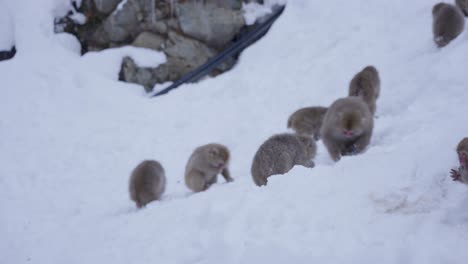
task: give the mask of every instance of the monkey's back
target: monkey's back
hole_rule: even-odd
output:
[[[321,125],[323,121],[323,118],[327,110],[327,107],[307,107],[298,110],[291,115],[288,120],[288,128],[294,129],[298,134],[313,135],[317,140],[319,137],[319,133]]]
[[[136,202],[138,207],[143,206],[152,201],[160,199],[165,190],[166,180],[164,168],[162,166],[159,162],[152,160],[145,160],[136,167],[131,174],[129,186],[130,196],[131,199]]]
[[[301,156],[306,155],[302,144],[296,135],[290,134],[279,134],[271,137],[262,144],[257,151],[254,157],[251,169],[251,173],[255,183],[258,185],[263,185],[262,182],[266,184],[266,178],[273,175],[286,173],[296,165],[296,160]]]

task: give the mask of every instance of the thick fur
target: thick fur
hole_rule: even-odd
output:
[[[468,0],[457,0],[455,1],[457,6],[461,9],[465,16],[468,16]]]
[[[230,153],[227,147],[220,144],[213,143],[197,147],[190,157],[186,166],[185,173],[185,182],[188,188],[195,192],[199,192],[207,190],[211,185],[217,182],[217,176],[220,172],[227,182],[231,182],[234,180],[230,175],[229,168],[228,168],[230,157]]]
[[[163,167],[158,161],[150,160],[145,160],[136,167],[131,174],[129,185],[130,198],[135,202],[138,208],[140,208],[151,202],[155,200],[160,200],[165,190],[166,182],[165,172]]]
[[[460,35],[464,28],[465,22],[464,16],[462,11],[458,7],[451,4],[443,3],[439,3],[434,6],[432,11],[433,17],[433,30],[434,40],[438,47],[443,47],[447,45],[454,39]]]
[[[468,138],[464,138],[458,144],[456,149],[460,164],[459,168],[455,170],[455,169],[451,171],[452,177],[455,181],[459,181],[468,185]]]
[[[354,76],[350,83],[349,88],[349,96],[356,96],[361,98],[368,105],[371,112],[374,116],[376,109],[376,101],[380,94],[380,79],[379,74],[377,70],[374,66],[368,66]]]
[[[333,160],[336,161],[340,160],[341,156],[357,154],[363,152],[370,142],[373,129],[373,117],[368,107],[361,98],[355,97],[347,97],[336,100],[328,109],[323,122],[321,132],[322,140]],[[344,132],[353,134],[350,136],[346,136]]]
[[[261,145],[255,155],[252,163],[251,172],[254,183],[258,186],[267,185],[267,178],[273,175],[284,174],[291,170],[296,165],[301,165],[312,169],[315,165],[313,159],[316,153],[316,143],[311,137],[302,135],[292,134],[287,134],[285,133],[272,136]]]
[[[293,129],[296,133],[309,136],[313,136],[315,140],[320,140],[320,129],[322,124],[323,118],[327,110],[327,107],[305,107],[307,108],[302,108],[294,112],[289,118],[287,123],[287,127]]]

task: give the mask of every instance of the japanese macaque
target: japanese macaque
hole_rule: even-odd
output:
[[[451,4],[443,3],[439,3],[434,6],[432,10],[433,18],[433,30],[434,40],[438,47],[443,47],[450,43],[454,39],[463,31],[464,27],[465,21],[463,13],[460,8]]]
[[[468,137],[463,139],[462,139],[457,146],[456,150],[458,155],[459,165],[458,169],[452,169],[450,173],[451,173],[451,176],[454,181],[459,181],[468,184]]]
[[[211,185],[217,182],[217,175],[221,173],[224,178],[228,183],[233,181],[228,168],[230,157],[230,153],[227,147],[220,144],[213,143],[197,147],[190,157],[186,166],[185,173],[185,182],[188,188],[195,192],[199,192],[207,190]]]
[[[316,140],[320,140],[320,129],[322,124],[323,118],[327,110],[327,107],[305,107],[307,108],[302,108],[294,112],[289,118],[287,123],[287,127],[293,129],[298,134],[306,135],[311,136]]]
[[[284,174],[291,170],[296,165],[301,165],[305,167],[312,168],[315,166],[313,159],[316,154],[316,143],[312,137],[302,135],[285,133],[272,136],[261,145],[255,155],[252,163],[251,172],[254,183],[258,186],[267,185],[267,178],[273,175]]]
[[[373,116],[376,110],[376,101],[379,96],[380,92],[380,79],[379,74],[377,70],[374,66],[368,66],[354,76],[350,83],[349,88],[349,96],[356,96],[361,98],[368,106]]]
[[[165,190],[166,182],[165,172],[162,166],[158,161],[150,160],[145,160],[136,167],[131,174],[129,185],[130,198],[135,202],[138,208],[144,207],[147,204],[151,202],[156,200],[160,200]]]
[[[329,107],[324,119],[321,130],[321,134],[322,140],[333,160],[338,161],[344,155],[353,155],[363,152],[368,145],[369,145],[373,129],[373,117],[368,107],[361,98],[355,97],[345,97],[337,100]]]
[[[468,16],[468,0],[457,0],[455,1],[457,6],[461,9],[465,16]]]

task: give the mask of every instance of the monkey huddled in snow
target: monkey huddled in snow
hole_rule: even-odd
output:
[[[443,47],[449,44],[453,40],[460,35],[464,28],[465,20],[462,10],[458,7],[454,5],[445,3],[439,3],[434,6],[432,10],[433,20],[433,30],[434,40],[438,47]]]
[[[130,178],[129,187],[130,197],[136,204],[138,208],[144,207],[147,204],[153,201],[162,199],[161,197],[165,190],[166,182],[165,172],[163,167],[158,161],[150,160],[145,160],[138,165],[132,172]]]
[[[338,161],[344,155],[353,155],[363,152],[370,142],[373,129],[373,118],[368,106],[360,97],[347,97],[339,99],[332,103],[325,115],[320,134],[321,132],[322,141],[326,147],[330,155],[334,161]]]
[[[315,166],[313,159],[315,156],[317,147],[313,138],[309,136],[285,133],[286,134],[278,134],[271,137],[262,144],[257,151],[254,157],[251,169],[251,173],[253,178],[254,183],[258,186],[267,185],[267,178],[273,175],[284,174],[291,170],[296,165],[301,165],[305,167],[312,168]]]
[[[450,171],[452,179],[455,181],[459,181],[463,183],[468,184],[468,138],[465,138],[461,140],[457,146],[456,150],[459,162],[459,166],[458,169],[453,169]]]
[[[199,192],[207,190],[211,185],[217,182],[217,175],[221,174],[228,183],[234,181],[230,174],[228,166],[229,165],[230,153],[227,147],[220,144],[213,143],[197,147],[190,157],[186,166],[185,173],[185,183],[188,188],[195,192]]]

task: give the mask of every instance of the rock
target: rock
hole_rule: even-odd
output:
[[[204,63],[210,58],[216,55],[217,51],[207,46],[201,42],[193,39],[188,38],[174,31],[170,31],[167,37],[169,37],[165,51],[167,58],[178,58],[182,60],[183,64],[188,65],[193,68],[199,66]]]
[[[146,48],[161,51],[163,48],[165,41],[164,37],[150,32],[142,32],[141,34],[137,36],[137,38],[133,41],[132,46]]]
[[[219,49],[221,49],[227,45],[235,36],[245,24],[243,14],[241,10],[230,9],[223,7],[219,7],[219,5],[214,3],[216,1],[208,1],[204,3],[196,1],[189,1],[178,3],[176,7],[178,20],[183,33],[206,43],[210,46]]]
[[[140,32],[139,25],[138,15],[139,7],[135,0],[128,0],[122,7],[121,9],[117,10],[103,22],[94,35],[95,38],[101,40],[98,42],[125,42],[134,37]]]
[[[10,15],[9,11],[4,4],[0,4],[0,61],[9,59],[13,57],[16,53],[14,33],[14,26],[13,21]]]
[[[117,6],[122,0],[93,0],[98,11],[104,14],[110,14],[114,11]]]

